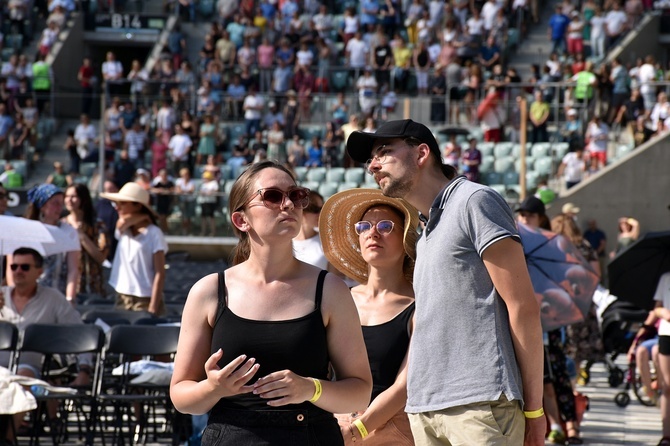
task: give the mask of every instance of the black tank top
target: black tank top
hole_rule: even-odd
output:
[[[413,302],[393,319],[380,325],[364,326],[362,328],[373,380],[372,401],[394,383],[408,349],[409,343],[408,324],[414,312],[415,303]]]
[[[220,368],[244,353],[249,358],[255,358],[260,367],[249,384],[273,372],[284,370],[290,370],[300,376],[327,379],[329,363],[326,332],[320,309],[324,281],[327,271],[321,271],[318,277],[315,300],[315,310],[307,315],[299,318],[281,321],[259,321],[242,318],[236,315],[227,307],[225,277],[224,273],[219,273],[218,304],[217,316],[213,330],[211,348],[212,354],[220,348],[224,351],[223,356],[219,363]],[[212,410],[212,416],[220,409],[237,409],[270,410],[274,408],[267,405],[265,400],[252,393],[248,393],[220,399]],[[283,409],[311,408],[311,403],[305,402],[300,404],[284,406]]]
[[[418,54],[417,59],[417,61],[419,65],[419,66],[423,68],[427,66],[429,62],[429,54],[427,50],[423,50]]]

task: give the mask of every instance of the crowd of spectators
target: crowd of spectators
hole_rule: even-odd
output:
[[[548,33],[555,50],[545,65],[533,67],[527,80],[506,64],[512,42],[538,19],[536,2],[459,1],[449,2],[415,0],[407,4],[391,0],[368,0],[359,4],[285,1],[278,3],[270,1],[246,2],[238,8],[226,8],[222,1],[198,55],[187,55],[187,37],[178,23],[168,37],[165,51],[152,68],[139,59],[126,68],[111,50],[98,69],[87,56],[76,74],[82,88],[81,123],[71,131],[65,146],[70,159],[65,178],[69,184],[83,180],[80,165],[97,162],[101,144],[105,150],[107,177],[119,186],[148,174],[146,182],[155,194],[174,194],[184,167],[196,182],[206,183],[203,172],[212,172],[220,179],[233,178],[247,165],[261,159],[276,159],[291,166],[354,166],[341,148],[349,133],[356,129],[372,131],[395,110],[400,94],[432,95],[431,121],[482,125],[487,139],[518,141],[518,112],[512,99],[524,92],[533,96],[529,116],[529,142],[542,142],[559,139],[586,147],[585,173],[605,165],[610,128],[622,126],[637,144],[666,129],[664,109],[656,104],[656,87],[649,83],[666,79],[659,65],[648,61],[627,68],[617,61],[609,65],[594,65],[651,6],[630,0],[623,4],[611,0],[600,6],[589,0],[577,5],[567,0],[557,5]],[[41,70],[41,54],[32,66],[25,55],[16,54],[2,65],[4,110],[0,103],[0,142],[6,159],[26,159],[21,147],[34,143],[35,127],[44,108],[44,98],[35,82],[35,68]],[[107,104],[103,113],[104,133],[100,136],[89,118],[96,78],[101,78]],[[326,127],[316,132],[309,131],[315,93],[327,93]],[[46,32],[61,25],[73,5],[56,0],[49,4]],[[500,114],[478,110],[478,104],[494,88],[510,107]],[[194,20],[192,2],[178,2],[183,18]],[[239,121],[245,130],[230,132],[230,122]],[[554,88],[555,82],[570,81],[570,87]],[[595,116],[602,118],[596,126],[590,124]],[[643,103],[634,98],[639,87]],[[159,181],[163,169],[169,181]],[[356,91],[355,101],[344,93]],[[590,137],[596,127],[599,131],[597,138]],[[173,185],[155,188],[152,183]]]

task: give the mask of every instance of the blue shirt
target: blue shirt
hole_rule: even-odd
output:
[[[375,25],[377,21],[377,14],[379,11],[379,5],[377,0],[365,0],[361,2],[361,11],[366,10],[369,12],[367,13],[362,13],[360,17],[360,21],[361,25],[369,25],[367,24]]]
[[[8,136],[9,132],[13,126],[14,122],[12,118],[10,116],[6,115],[0,115],[0,136]]]
[[[244,40],[244,36],[245,26],[236,22],[232,22],[227,25],[226,29],[229,34],[230,41],[234,43],[238,50],[243,44]]]
[[[562,14],[554,14],[550,19],[549,25],[550,25],[552,32],[552,40],[559,40],[564,38],[566,30],[569,24],[570,20],[566,15]]]
[[[276,16],[277,10],[275,6],[269,3],[265,2],[264,2],[260,4],[260,6],[262,15],[269,20],[273,20]]]
[[[498,46],[494,44],[491,48],[486,45],[482,46],[481,50],[480,52],[483,59],[488,62],[489,61],[493,58],[496,53],[500,53]]]
[[[236,99],[241,99],[245,96],[246,92],[246,89],[243,85],[239,84],[241,85],[230,84],[227,89],[227,93],[231,96]]]
[[[606,240],[606,236],[604,232],[598,229],[593,230],[586,230],[582,236],[587,240],[594,250],[598,250],[599,247],[603,240]],[[597,252],[599,257],[605,256],[605,251],[601,252]]]
[[[289,90],[293,72],[291,67],[287,66],[285,67],[277,67],[274,71],[273,76],[274,84],[274,88],[276,92],[285,92]]]

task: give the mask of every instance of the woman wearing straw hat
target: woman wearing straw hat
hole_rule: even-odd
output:
[[[344,444],[334,413],[355,411],[369,402],[372,384],[363,338],[349,290],[342,280],[315,267],[299,261],[293,255],[292,239],[299,233],[304,208],[309,204],[308,190],[297,186],[294,177],[286,168],[274,162],[266,161],[253,164],[235,181],[229,196],[229,213],[234,230],[239,239],[232,266],[224,272],[206,276],[194,285],[189,294],[182,316],[182,326],[171,385],[171,398],[178,411],[194,414],[210,413],[202,439],[203,446],[222,445],[252,445],[333,446]]]
[[[149,192],[143,189],[139,184],[132,182],[126,184],[116,193],[102,193],[101,197],[113,201],[119,215],[115,233],[118,243],[112,266],[109,283],[117,292],[116,308],[137,311],[147,311],[157,316],[165,315],[165,306],[163,298],[163,292],[165,277],[165,257],[168,247],[163,233],[157,225],[157,216],[151,208]]]
[[[365,444],[378,445],[414,445],[407,415],[403,412],[406,402],[407,354],[414,321],[414,296],[412,283],[418,223],[418,212],[403,200],[384,196],[378,189],[352,189],[333,195],[324,205],[319,222],[319,226],[325,255],[333,266],[362,285],[353,288],[352,292],[362,326],[373,378],[373,390],[371,402],[365,411],[338,416],[345,443],[350,444],[365,439]]]

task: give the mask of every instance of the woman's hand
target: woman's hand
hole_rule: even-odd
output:
[[[220,349],[210,356],[205,364],[205,369],[207,376],[207,380],[217,393],[221,394],[221,398],[241,394],[250,393],[255,387],[247,384],[258,370],[260,365],[255,362],[255,358],[247,359],[246,355],[241,355],[222,368],[218,367],[217,362],[223,357],[223,350]]]
[[[354,438],[351,437],[355,436],[358,437],[356,428],[352,428],[352,424],[345,425],[347,426],[340,425],[340,429],[344,442],[344,446],[351,446],[355,445]],[[356,438],[357,441],[361,438]]]
[[[296,404],[301,403],[310,399],[314,396],[315,390],[315,385],[312,379],[299,376],[289,370],[283,370],[268,375],[259,379],[253,386],[253,393],[259,395],[261,398],[273,400],[266,402],[270,406],[276,407],[290,404]]]

